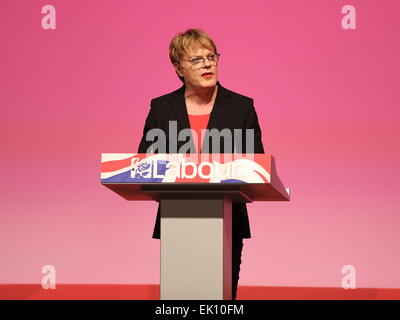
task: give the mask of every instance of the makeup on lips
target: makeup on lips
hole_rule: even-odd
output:
[[[205,73],[204,74],[203,72],[202,77],[208,79],[206,78],[211,78],[213,75],[213,73],[209,72]]]

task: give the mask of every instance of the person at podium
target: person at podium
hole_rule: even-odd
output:
[[[198,140],[194,142],[196,152],[213,153],[232,153],[232,147],[227,150],[211,150],[211,144],[205,151],[201,129],[229,129],[233,133],[233,129],[254,129],[253,151],[242,147],[243,153],[265,153],[261,139],[261,131],[252,98],[243,95],[224,88],[218,80],[218,67],[220,55],[214,42],[209,35],[200,29],[189,29],[174,36],[169,45],[169,57],[176,73],[183,84],[179,89],[151,100],[151,107],[145,122],[142,138],[137,153],[147,153],[152,142],[146,140],[146,135],[149,130],[157,128],[163,130],[167,135],[166,153],[177,153],[173,150],[169,150],[168,134],[170,121],[176,121],[178,130],[187,129],[194,130],[197,134]],[[243,244],[243,239],[251,238],[249,222],[246,205],[245,203],[233,203],[232,208],[232,299],[235,301],[239,277]],[[160,239],[160,208],[158,208],[153,234],[153,238]],[[186,143],[177,141],[177,151],[182,143]]]

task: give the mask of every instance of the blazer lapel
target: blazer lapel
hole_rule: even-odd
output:
[[[208,123],[207,129],[211,129],[215,127],[218,122],[222,117],[227,108],[229,99],[227,98],[231,93],[231,91],[225,88],[217,81],[218,88],[216,98],[210,115],[210,119]],[[185,100],[185,85],[173,92],[174,102],[172,105],[175,112],[177,116],[178,123],[178,127],[183,129],[190,128],[190,124]]]
[[[210,117],[208,124],[207,129],[210,129],[215,128],[218,123],[223,116],[228,106],[228,101],[229,101],[228,97],[231,93],[230,91],[226,89],[218,82],[217,81],[218,89],[215,101],[211,112]]]
[[[217,81],[218,88],[216,98],[211,112],[209,121],[207,127],[208,130],[215,128],[218,123],[223,116],[228,106],[229,97],[232,93],[231,91],[226,89]],[[186,88],[184,84],[182,87],[172,93],[174,100],[172,106],[176,114],[178,122],[178,130],[190,128],[189,116],[188,115],[185,98],[185,90]],[[202,148],[199,149],[202,150]]]
[[[172,106],[175,112],[177,117],[178,123],[177,127],[181,129],[191,128],[190,127],[190,125],[186,105],[184,93],[185,93],[185,85],[182,86],[182,87],[177,90],[173,92],[174,102],[173,100]]]

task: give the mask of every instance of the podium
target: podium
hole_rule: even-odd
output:
[[[254,201],[290,201],[289,189],[284,187],[276,172],[275,161],[272,155],[267,154],[130,154],[103,153],[101,163],[101,183],[125,199],[133,201],[156,201],[160,203],[161,216],[160,295],[160,299],[165,300],[231,300],[232,222],[232,204],[237,202],[250,203]]]

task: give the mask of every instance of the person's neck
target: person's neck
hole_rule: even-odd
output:
[[[185,99],[197,105],[202,105],[206,106],[215,101],[216,96],[218,88],[217,84],[216,86],[203,88],[186,86],[185,93]]]

